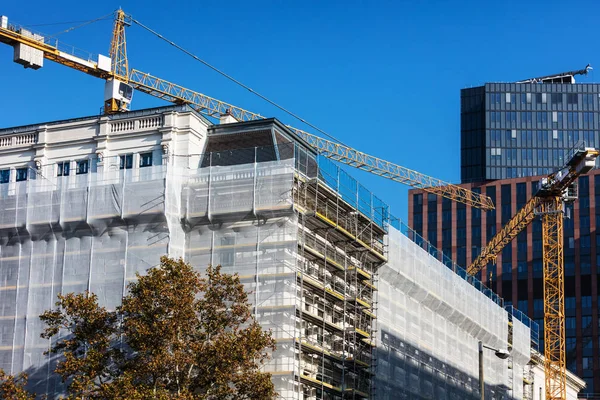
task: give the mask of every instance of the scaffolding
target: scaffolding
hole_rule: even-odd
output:
[[[307,399],[320,398],[370,399],[374,389],[372,383],[376,326],[376,281],[378,268],[387,260],[385,241],[386,230],[383,223],[378,225],[373,215],[382,212],[373,207],[373,198],[369,191],[358,192],[357,182],[346,176],[340,168],[332,178],[319,161],[319,176],[310,177],[298,172],[294,184],[294,206],[300,218],[299,231],[299,255],[303,265],[300,282],[303,292],[304,306],[300,314],[303,325],[301,344],[311,353],[301,359],[301,380],[313,389],[304,394]],[[356,206],[359,201],[364,205],[361,212]],[[386,216],[379,216],[378,221],[385,221]],[[353,197],[357,203],[351,204]],[[347,186],[343,187],[343,178]],[[380,208],[386,213],[387,208]]]
[[[506,338],[507,313],[493,296],[428,255],[406,235],[391,226],[388,206],[328,159],[316,157],[298,144],[221,151],[197,156],[199,168],[156,150],[156,165],[135,169],[122,168],[120,157],[92,158],[88,173],[57,177],[57,164],[30,171],[32,180],[0,186],[0,367],[13,374],[27,370],[36,393],[61,394],[65,386],[51,374],[58,360],[42,355],[51,343],[39,337],[43,327],[37,316],[53,306],[57,293],[90,290],[98,294],[101,305],[114,310],[137,272],[143,274],[165,254],[181,256],[201,272],[208,264],[221,265],[224,272],[237,273],[246,287],[257,321],[272,332],[278,346],[264,370],[271,373],[280,398],[292,400],[400,398],[400,393],[428,393],[430,398],[439,398],[440,391],[474,395],[475,338],[483,338],[487,344],[501,346]],[[497,361],[488,359],[488,376],[506,382]],[[518,341],[529,334],[529,327],[522,327]]]

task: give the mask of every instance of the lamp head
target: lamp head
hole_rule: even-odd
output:
[[[499,358],[503,360],[508,358],[510,355],[509,351],[505,349],[499,349],[495,351],[495,355]]]

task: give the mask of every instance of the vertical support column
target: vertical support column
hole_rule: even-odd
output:
[[[564,289],[563,224],[562,202],[559,196],[541,203],[542,221],[544,308],[544,341],[546,400],[566,400],[566,376],[565,343]]]
[[[478,356],[479,376],[480,396],[481,400],[485,400],[485,393],[484,372],[484,368],[483,364],[484,360],[483,355],[483,345],[482,341],[478,341]]]

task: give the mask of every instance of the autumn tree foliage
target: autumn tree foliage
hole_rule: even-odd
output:
[[[203,276],[183,261],[162,257],[159,265],[128,285],[128,293],[116,311],[109,311],[99,306],[97,296],[91,293],[59,295],[56,309],[44,313],[40,318],[48,325],[42,337],[51,338],[66,330],[68,334],[54,344],[50,351],[64,356],[55,371],[68,383],[69,398],[104,399],[126,398],[131,399],[269,399],[276,396],[270,374],[259,371],[276,345],[269,332],[265,332],[252,316],[247,294],[237,275],[223,274],[220,267],[209,267]]]
[[[27,380],[28,378],[26,374],[21,374],[17,376],[8,375],[0,368],[0,399],[7,400],[35,400],[35,394],[30,393],[26,389]]]

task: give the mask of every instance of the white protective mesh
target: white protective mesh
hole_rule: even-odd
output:
[[[293,382],[298,368],[294,341],[298,336],[296,310],[301,298],[296,282],[297,232],[297,216],[292,212],[291,191],[293,182],[294,160],[290,160],[228,166],[213,166],[194,171],[183,187],[183,197],[185,224],[187,228],[185,258],[194,266],[221,265],[225,273],[237,272],[250,292],[249,300],[255,308],[257,320],[266,329],[270,329],[277,340],[278,346],[265,370],[273,373],[276,389],[282,399],[298,399],[297,388]]]
[[[42,354],[51,344],[39,336],[44,327],[38,317],[42,312],[53,307],[58,293],[92,291],[98,295],[100,304],[112,309],[119,305],[127,284],[159,262],[160,255],[182,256],[202,270],[209,264],[222,264],[225,272],[238,272],[251,293],[250,297],[260,323],[271,330],[281,343],[266,369],[275,373],[277,389],[283,398],[297,398],[293,377],[297,368],[294,340],[297,336],[295,307],[299,300],[296,287],[297,219],[292,210],[291,191],[293,182],[294,160],[224,167],[210,167],[192,171],[163,165],[120,171],[118,159],[105,159],[86,174],[47,179],[40,176],[29,181],[2,185],[0,193],[0,341],[0,367],[10,373],[29,372],[32,389],[38,393],[60,394],[65,388],[56,377],[49,379],[57,361]]]
[[[112,309],[118,305],[128,283],[158,263],[161,255],[181,256],[201,270],[209,264],[221,264],[225,272],[237,272],[250,292],[250,299],[259,322],[272,331],[278,342],[278,349],[265,369],[272,372],[280,398],[297,399],[302,397],[293,377],[299,374],[297,342],[300,336],[297,310],[302,301],[297,282],[298,218],[291,207],[295,159],[228,166],[212,166],[191,170],[160,165],[132,170],[119,170],[119,159],[107,159],[91,168],[89,174],[50,179],[38,179],[0,186],[0,367],[11,373],[29,371],[33,389],[39,393],[58,394],[64,389],[58,378],[49,379],[57,361],[42,354],[51,344],[39,337],[42,330],[39,314],[53,306],[57,293],[90,290],[97,294],[102,305]],[[389,262],[381,268],[379,282],[377,372],[375,379],[375,398],[412,398],[417,394],[434,399],[471,398],[477,396],[477,339],[493,347],[507,347],[507,314],[500,307],[390,226],[389,245]],[[501,398],[499,387],[508,383],[507,364],[485,351],[487,398]],[[515,346],[513,362],[522,366],[528,356],[529,334],[516,323],[514,329]]]
[[[63,389],[58,379],[48,380],[57,360],[43,355],[51,343],[39,337],[44,328],[38,316],[44,311],[53,307],[58,293],[92,291],[97,294],[101,305],[113,309],[119,304],[127,281],[132,279],[136,271],[142,272],[156,264],[159,256],[167,253],[168,234],[164,222],[164,185],[165,171],[162,165],[148,168],[136,177],[121,171],[120,176],[108,171],[48,179],[38,176],[28,181],[9,185],[9,190],[0,194],[1,215],[0,238],[0,344],[0,367],[11,373],[29,372],[32,389],[38,393],[58,393]],[[141,207],[139,199],[133,193],[145,191],[144,195],[153,197],[152,207]],[[129,214],[124,213],[123,203],[129,204]]]
[[[508,316],[505,310],[395,229],[390,226],[389,239],[389,262],[380,268],[378,314],[379,337],[377,353],[376,398],[395,399],[429,398],[434,399],[479,399],[478,368],[478,341],[497,348],[507,348],[508,328]],[[492,351],[485,350],[484,355],[486,398],[495,399],[507,398],[505,392],[509,389],[508,362],[498,359]],[[529,346],[529,336],[519,336],[523,349]]]
[[[522,399],[524,394],[523,379],[525,368],[530,359],[530,348],[529,344],[531,335],[530,328],[514,317],[512,320],[513,340],[513,347],[511,351],[512,365],[512,370],[508,373],[512,373],[512,396],[516,399]]]

